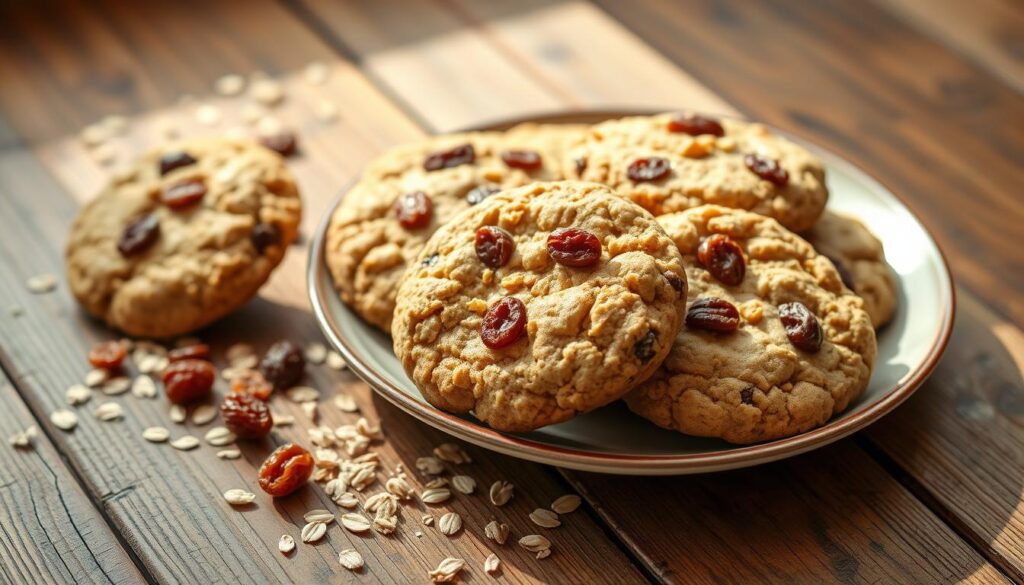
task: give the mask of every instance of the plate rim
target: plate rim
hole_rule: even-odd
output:
[[[904,211],[921,229],[937,253],[942,311],[940,324],[924,358],[882,397],[861,411],[798,435],[763,443],[735,447],[725,451],[671,455],[641,455],[598,453],[556,446],[502,433],[443,411],[413,397],[383,378],[353,350],[341,332],[341,328],[326,307],[326,294],[335,294],[333,287],[323,291],[327,227],[336,208],[358,178],[351,179],[341,188],[319,221],[309,248],[307,263],[307,292],[317,324],[332,346],[340,352],[356,375],[364,381],[378,394],[405,412],[437,429],[482,447],[527,460],[585,471],[639,475],[672,475],[710,472],[771,462],[824,446],[859,431],[889,413],[911,396],[935,369],[951,338],[957,301],[955,285],[946,255],[926,225],[899,196],[880,181],[850,161],[812,141],[767,125],[774,131],[815,149],[828,165],[842,167],[893,197]],[[572,123],[639,115],[650,115],[666,111],[647,108],[601,108],[527,114],[494,119],[455,132],[482,131],[507,128],[522,123]],[[745,119],[739,116],[715,114],[724,117]]]

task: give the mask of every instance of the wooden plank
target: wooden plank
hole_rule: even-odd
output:
[[[127,397],[113,398],[125,407],[126,421],[101,424],[85,408],[79,428],[71,435],[52,429],[58,445],[148,570],[158,580],[180,582],[319,582],[369,578],[390,583],[422,578],[446,555],[467,559],[469,580],[483,578],[481,563],[493,544],[484,538],[483,525],[493,517],[509,522],[516,536],[534,531],[525,514],[565,492],[561,479],[540,466],[473,449],[474,463],[463,469],[484,486],[499,478],[513,479],[520,486],[513,504],[496,510],[480,492],[425,511],[419,504],[404,510],[399,536],[354,536],[333,524],[325,541],[285,558],[275,547],[281,533],[297,536],[306,509],[335,507],[315,487],[273,504],[261,495],[254,507],[236,511],[225,504],[220,493],[235,486],[255,491],[255,471],[271,445],[242,445],[242,459],[221,462],[207,444],[187,454],[140,440],[141,429],[156,424],[170,427],[175,437],[185,432],[202,435],[206,427],[170,425],[165,402]],[[292,164],[307,199],[306,234],[341,185],[385,145],[420,137],[421,132],[362,77],[277,4],[216,2],[197,5],[187,13],[193,30],[188,51],[203,55],[203,66],[189,70],[160,39],[167,21],[185,18],[160,6],[102,4],[102,18],[84,17],[83,31],[68,20],[62,33],[95,40],[67,54],[33,35],[0,41],[0,55],[9,62],[31,48],[43,63],[61,63],[51,70],[21,67],[22,81],[0,106],[12,118],[70,70],[73,78],[90,78],[108,63],[107,54],[123,56],[119,69],[139,91],[126,98],[140,112],[126,136],[116,141],[123,159],[156,140],[155,126],[171,118],[187,132],[195,128],[176,104],[174,76],[180,73],[187,88],[191,74],[202,76],[193,86],[206,88],[218,74],[259,68],[285,74],[288,98],[276,115],[300,129],[303,154]],[[44,416],[63,402],[63,389],[84,374],[83,354],[93,341],[112,334],[82,315],[64,290],[44,298],[31,297],[21,283],[30,273],[61,272],[60,242],[80,200],[88,198],[106,173],[73,137],[47,140],[46,136],[65,136],[89,119],[76,113],[60,120],[20,119],[18,129],[34,139],[35,157],[0,155],[0,217],[4,217],[5,235],[0,246],[0,266],[8,277],[0,286],[0,305],[18,304],[25,312],[0,339],[0,353],[37,416]],[[634,583],[645,579],[591,517],[582,511],[572,516],[555,537],[555,554],[540,562],[512,542],[495,550],[503,560],[502,579],[515,583],[545,582],[565,576],[577,582]],[[200,335],[213,344],[218,360],[229,343],[244,340],[262,348],[279,337],[304,342],[320,339],[308,310],[303,278],[306,249],[296,246],[259,299]],[[319,421],[333,427],[356,419],[326,405],[334,387],[354,395],[367,418],[382,420],[389,441],[374,447],[388,472],[401,463],[407,469],[445,438],[375,398],[366,386],[350,374],[311,366],[308,383],[325,391]],[[419,524],[419,513],[459,511],[467,527],[452,539]],[[296,415],[300,424],[274,432],[273,444],[295,439],[308,445],[304,416],[298,407],[276,397],[274,409]],[[313,58],[331,63],[333,73],[325,86],[308,87],[296,69]],[[342,105],[340,123],[328,126],[312,121],[307,113],[325,96]],[[352,547],[362,553],[368,563],[363,576],[351,575],[336,562],[339,550]],[[77,96],[68,88],[46,98],[54,107],[77,113]],[[5,22],[48,38],[30,25],[40,7],[16,7],[33,15],[23,28],[24,12],[5,13]],[[122,99],[95,98],[91,115],[125,112]],[[249,53],[263,57],[257,63],[244,60]],[[230,108],[228,100],[204,100]]]
[[[947,46],[968,56],[1005,83],[1024,93],[1024,61],[1021,57],[1021,46],[1024,40],[1024,6],[1012,0],[975,0],[971,2],[962,2],[955,0],[875,0],[882,6]]]

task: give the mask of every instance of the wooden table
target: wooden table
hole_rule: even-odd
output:
[[[504,562],[498,582],[609,583],[1017,582],[1024,580],[1024,301],[1024,197],[1024,9],[1010,0],[931,0],[714,2],[531,0],[485,3],[457,0],[123,2],[6,2],[0,10],[0,359],[0,434],[4,438],[34,423],[42,432],[29,450],[0,447],[0,583],[98,583],[427,582],[427,571],[448,555],[467,559],[466,583],[490,582],[480,565],[492,548]],[[297,536],[306,509],[333,506],[316,487],[279,502],[234,510],[219,495],[228,488],[249,487],[269,445],[247,445],[238,461],[220,461],[208,445],[187,453],[141,441],[140,430],[155,423],[201,435],[205,429],[170,425],[164,400],[112,397],[126,408],[125,421],[104,424],[90,415],[100,398],[81,408],[78,429],[62,432],[48,418],[87,369],[83,354],[94,341],[116,336],[78,311],[63,282],[50,294],[31,294],[24,282],[37,273],[62,274],[62,241],[78,205],[94,194],[111,171],[77,137],[82,127],[110,114],[129,117],[129,131],[115,140],[119,162],[157,142],[167,120],[189,133],[201,130],[183,93],[236,117],[240,99],[215,96],[211,83],[223,74],[260,72],[284,80],[288,97],[275,114],[300,130],[303,154],[293,162],[305,196],[307,235],[335,193],[367,160],[390,145],[507,115],[585,107],[649,106],[743,113],[818,141],[864,167],[899,194],[935,233],[957,277],[959,304],[955,335],[937,371],[909,402],[865,432],[814,453],[753,469],[695,477],[631,478],[572,472],[519,461],[472,447],[470,472],[483,486],[502,478],[514,480],[518,494],[508,507],[494,508],[478,493],[432,511],[458,510],[468,526],[453,539],[419,525],[417,512],[406,513],[398,536],[355,536],[334,525],[325,540],[285,557],[275,546],[282,532]],[[302,281],[306,249],[295,247],[258,300],[201,334],[221,351],[234,341],[317,340]],[[365,416],[383,421],[388,441],[376,447],[387,470],[412,463],[446,438],[389,406],[349,373],[311,366],[311,383],[329,394],[336,385],[355,395]],[[540,561],[511,542],[499,548],[483,537],[483,525],[494,516],[511,524],[513,536],[534,532],[526,513],[570,491],[582,495],[586,505],[551,532],[555,553]],[[340,568],[336,554],[347,547],[360,551],[368,564],[358,575]],[[330,64],[331,76],[320,87],[303,81],[303,68],[313,60]],[[327,98],[340,106],[339,120],[326,124],[308,114]],[[273,443],[305,438],[306,423],[276,430]],[[353,415],[323,407],[321,419],[330,426],[354,422]],[[274,407],[306,419],[296,406],[277,401]]]

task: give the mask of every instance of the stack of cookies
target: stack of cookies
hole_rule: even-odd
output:
[[[392,335],[395,353],[424,397],[439,409],[472,415],[500,431],[527,431],[566,420],[622,398],[633,412],[660,426],[688,434],[747,444],[789,436],[820,426],[851,403],[867,387],[876,354],[875,328],[889,321],[895,309],[895,280],[877,239],[856,219],[824,210],[828,196],[824,165],[810,151],[758,124],[682,113],[617,119],[594,125],[522,125],[505,132],[481,132],[439,136],[391,150],[374,161],[335,211],[327,235],[327,262],[341,299],[366,320]]]

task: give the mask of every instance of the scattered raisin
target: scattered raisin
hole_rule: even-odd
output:
[[[657,334],[653,331],[648,331],[645,336],[634,345],[634,354],[640,361],[645,363],[651,360],[657,353],[655,345],[657,341]]]
[[[136,219],[125,228],[117,244],[117,248],[121,255],[127,257],[143,252],[154,244],[160,233],[159,221],[155,214],[147,214]]]
[[[484,344],[491,349],[499,349],[507,346],[518,340],[524,331],[527,321],[527,314],[525,304],[515,297],[504,297],[489,307],[483,317],[480,327],[480,335]]]
[[[499,188],[493,185],[481,185],[474,188],[467,193],[466,198],[469,205],[477,205],[485,199],[501,190]]]
[[[295,154],[298,149],[298,141],[295,133],[288,131],[282,131],[274,133],[260,136],[259,143],[263,146],[285,157],[289,157]]]
[[[273,387],[259,371],[253,370],[245,370],[235,375],[231,380],[231,386],[232,392],[239,393],[250,394],[259,399],[264,401],[269,399],[273,391]]]
[[[106,341],[95,344],[90,350],[88,354],[88,360],[93,367],[109,370],[115,370],[119,368],[127,355],[127,349],[124,344],[119,341]]]
[[[697,114],[692,114],[688,115],[678,114],[669,120],[667,127],[670,132],[681,133],[685,133],[694,136],[705,134],[713,135],[719,137],[724,136],[725,132],[723,126],[715,119]]]
[[[639,158],[629,165],[627,171],[627,175],[633,182],[651,182],[660,180],[668,176],[671,171],[671,165],[668,159],[660,157]]]
[[[755,388],[754,386],[748,386],[741,390],[741,402],[745,404],[753,404],[753,395]]]
[[[588,159],[585,157],[577,157],[574,161],[575,169],[577,176],[581,176],[586,171],[588,164]]]
[[[262,374],[275,390],[283,390],[292,386],[303,376],[305,365],[305,359],[301,350],[294,344],[287,340],[282,340],[271,346],[259,364],[259,369]]]
[[[422,191],[416,191],[400,196],[393,205],[394,212],[401,226],[408,229],[417,229],[425,227],[430,223],[432,216],[432,200]]]
[[[253,228],[250,234],[250,240],[256,250],[262,254],[267,247],[280,243],[280,233],[276,225],[265,223],[257,223]]]
[[[664,275],[669,284],[677,293],[680,297],[684,297],[686,293],[686,282],[678,275],[672,272],[665,272]]]
[[[207,188],[202,179],[196,178],[181,181],[164,187],[160,195],[160,201],[165,205],[173,209],[182,209],[193,205],[199,202],[204,197],[207,192]]]
[[[783,187],[788,184],[789,176],[787,171],[780,166],[777,160],[764,158],[756,154],[747,154],[744,158],[744,162],[749,170],[763,179],[770,182],[776,186]]]
[[[208,360],[210,348],[207,344],[199,343],[192,345],[173,349],[168,352],[168,358],[169,362],[176,362],[188,359],[193,359]]]
[[[820,350],[823,338],[822,328],[818,319],[806,306],[799,302],[792,302],[779,305],[779,316],[790,342],[796,347],[807,352],[814,353]]]
[[[541,156],[537,151],[531,150],[508,150],[501,153],[501,158],[508,167],[525,170],[536,170],[542,168],[542,160]]]
[[[166,395],[170,402],[179,404],[192,402],[204,398],[209,394],[214,382],[216,375],[215,367],[207,361],[194,359],[185,359],[170,364],[164,371],[163,380]]]
[[[258,475],[259,485],[265,492],[274,497],[285,496],[294,492],[306,483],[312,473],[314,462],[312,455],[301,447],[293,443],[288,443],[280,447],[270,454],[261,466]]]
[[[547,249],[552,258],[561,264],[572,267],[592,267],[600,261],[602,248],[600,240],[593,234],[585,230],[577,228],[560,228],[553,231],[547,238]]]
[[[421,262],[421,266],[428,267],[436,265],[439,259],[439,254],[434,253],[424,258]]]
[[[460,166],[460,165],[473,163],[475,160],[475,151],[473,145],[467,143],[445,150],[433,152],[426,157],[423,166],[426,171],[433,171]]]
[[[162,155],[159,162],[161,176],[165,175],[176,169],[194,164],[198,161],[186,152],[182,151],[173,151]]]
[[[731,303],[723,299],[715,297],[706,297],[695,300],[691,305],[686,316],[686,324],[688,328],[700,329],[717,332],[731,332],[737,330],[740,324],[740,317],[737,308]]]
[[[273,420],[266,402],[249,393],[230,393],[225,396],[220,408],[221,415],[225,426],[238,437],[246,439],[259,439],[269,434],[273,425]]]
[[[745,261],[741,247],[727,235],[721,234],[712,234],[700,243],[697,252],[697,260],[718,280],[727,285],[738,285],[743,281],[745,273]]]
[[[505,230],[496,226],[483,226],[477,230],[475,240],[475,250],[477,255],[486,266],[497,269],[507,264],[513,253],[515,245],[511,235]]]

